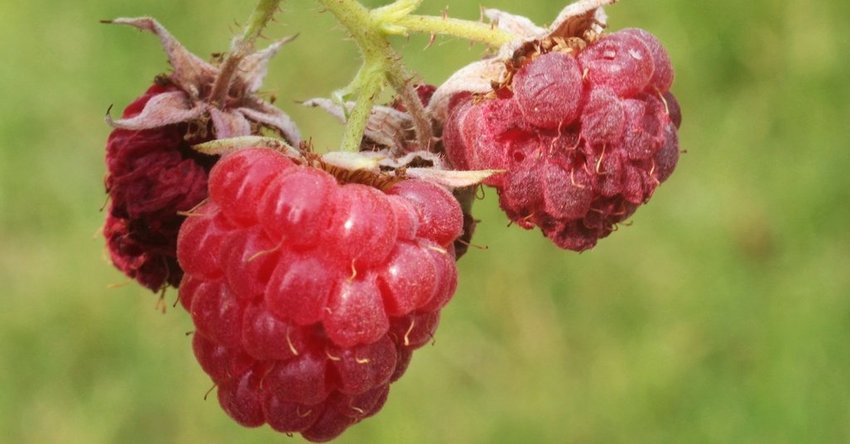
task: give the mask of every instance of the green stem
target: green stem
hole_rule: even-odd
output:
[[[371,65],[367,59],[357,77],[363,80],[358,82],[358,95],[353,109],[347,111],[345,102],[342,104],[347,116],[346,125],[340,149],[343,151],[354,152],[359,152],[361,144],[372,108],[378,95],[383,87],[383,76],[378,72],[377,74],[370,72],[381,68]]]
[[[381,36],[374,32],[374,26],[368,9],[355,0],[318,0],[318,2],[334,15],[339,22],[347,29],[356,42],[366,59],[376,56],[381,53],[384,46],[388,46],[387,42],[382,39]]]
[[[263,30],[272,19],[277,11],[282,0],[260,0],[250,17],[241,39],[242,44],[246,44],[252,47],[257,38],[260,36]]]
[[[416,124],[416,134],[424,150],[429,146],[432,136],[430,127],[427,116],[410,82],[410,78],[401,62],[401,57],[393,50],[381,28],[381,23],[373,17],[369,10],[355,0],[318,0],[349,32],[359,47],[364,59],[364,65],[358,76],[359,80],[352,85],[358,92],[355,108],[349,113],[347,124],[341,148],[346,151],[358,151],[370,113],[378,94],[386,81],[397,91],[406,105]]]
[[[432,34],[450,35],[468,40],[486,44],[492,47],[497,48],[517,38],[517,36],[484,23],[444,17],[417,15],[409,15],[397,20],[392,24],[407,31],[420,32]]]
[[[316,0],[322,5],[346,28],[359,47],[365,63],[354,82],[344,92],[357,92],[356,104],[349,114],[342,144],[342,150],[354,151],[358,150],[372,108],[384,82],[388,82],[398,94],[412,118],[420,149],[428,150],[432,142],[431,122],[411,81],[413,77],[402,63],[400,56],[390,45],[386,37],[391,34],[406,34],[411,31],[451,35],[497,47],[509,42],[517,37],[512,34],[485,24],[442,17],[410,15],[421,4],[422,0],[398,0],[386,6],[370,10],[356,0]]]
[[[373,31],[374,27],[368,9],[355,0],[318,0],[349,32],[357,44],[363,56],[364,63],[355,80],[346,90],[342,98],[344,107],[347,93],[356,92],[357,96],[354,108],[347,113],[347,121],[340,149],[344,151],[358,152],[371,111],[377,97],[383,87],[384,73],[390,64],[385,58],[386,51],[392,51],[387,41]]]

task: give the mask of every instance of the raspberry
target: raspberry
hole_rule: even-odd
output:
[[[676,131],[682,121],[679,105],[669,90],[673,77],[669,56],[656,38],[644,30],[626,29],[599,38],[587,44],[572,44],[564,48],[556,47],[549,52],[537,53],[544,45],[521,48],[514,59],[524,62],[518,66],[509,65],[509,82],[485,97],[460,92],[451,99],[443,134],[443,144],[449,159],[457,169],[493,169],[506,171],[485,180],[485,184],[496,187],[500,197],[500,205],[513,222],[524,228],[540,227],[544,234],[560,247],[580,251],[591,248],[651,197],[658,185],[669,177],[678,161],[679,149]]]
[[[461,208],[448,191],[426,182],[405,179],[382,190],[362,183],[342,183],[324,170],[296,163],[270,149],[252,148],[229,154],[214,166],[209,177],[210,199],[192,213],[179,232],[177,255],[186,273],[180,287],[180,302],[190,311],[196,330],[193,346],[198,362],[218,387],[220,406],[237,422],[250,428],[266,423],[282,433],[300,433],[309,440],[326,442],[353,424],[379,411],[386,399],[390,384],[404,373],[413,351],[432,339],[441,309],[454,294],[457,283],[453,243],[463,230]]]
[[[207,175],[218,157],[199,154],[191,149],[192,145],[218,138],[242,136],[267,130],[279,133],[294,143],[298,140],[297,130],[285,114],[258,98],[255,93],[262,83],[268,61],[285,41],[276,42],[264,50],[250,55],[237,74],[220,73],[218,67],[208,64],[190,53],[157,22],[149,18],[115,19],[112,23],[129,25],[155,34],[159,37],[173,70],[170,74],[158,76],[156,83],[125,109],[120,120],[106,119],[114,129],[108,139],[106,150],[107,175],[105,185],[111,200],[103,229],[112,261],[117,268],[149,289],[157,291],[168,285],[179,286],[183,272],[176,258],[176,243],[178,231],[185,217],[180,214],[192,209],[207,197]],[[219,75],[230,75],[234,84],[225,102],[210,96],[213,84],[219,80]]]
[[[178,213],[190,210],[207,196],[206,184],[208,172],[216,157],[201,155],[190,149],[191,144],[206,141],[206,137],[192,137],[188,135],[188,125],[184,123],[137,131],[116,129],[110,134],[106,149],[106,160],[109,173],[105,181],[110,200],[104,232],[112,260],[117,268],[149,289],[156,291],[165,285],[178,286],[183,273],[176,260],[176,240],[178,230],[184,218]],[[155,85],[125,109],[123,118],[132,118],[141,113],[147,103],[156,96],[177,89],[172,86]]]

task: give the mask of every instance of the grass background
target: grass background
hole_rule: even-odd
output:
[[[847,138],[850,121],[850,33],[845,23],[850,4],[833,0],[813,4],[804,0],[623,1],[608,10],[612,29],[638,25],[653,32],[668,46],[678,75],[673,89],[683,107],[682,156],[677,171],[628,225],[583,255],[558,250],[538,233],[506,228],[493,192],[475,208],[483,222],[475,240],[490,250],[472,251],[460,262],[461,284],[453,302],[445,309],[435,345],[420,350],[380,414],[348,431],[338,442],[472,443],[555,442],[847,442],[850,438],[850,240],[850,143]],[[3,288],[0,329],[0,443],[300,442],[263,429],[247,430],[233,424],[213,400],[202,400],[210,385],[191,355],[188,316],[177,308],[163,315],[153,309],[157,297],[133,285],[107,288],[126,280],[107,263],[98,231],[103,215],[103,144],[109,130],[101,119],[110,103],[123,108],[168,66],[154,38],[126,28],[98,25],[97,19],[153,14],[198,55],[223,50],[254,2],[93,0],[84,2],[3,2],[0,7],[0,278]],[[300,109],[293,101],[324,95],[348,82],[358,64],[356,51],[337,25],[312,2],[292,0],[268,36],[302,33],[275,61],[266,85],[319,146],[335,147],[342,132],[338,124],[314,109]],[[481,47],[445,38],[426,51],[422,36],[396,42],[411,67],[433,84],[481,54]],[[563,4],[553,0],[490,0],[487,4],[527,16],[539,23],[550,21]],[[449,4],[453,17],[478,18],[478,3],[460,0]],[[426,1],[425,12],[438,13],[445,4]]]

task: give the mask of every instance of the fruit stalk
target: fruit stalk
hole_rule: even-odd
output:
[[[380,21],[375,19],[368,8],[353,0],[317,0],[347,29],[359,48],[363,59],[363,65],[354,81],[339,94],[342,100],[350,93],[358,93],[354,108],[348,112],[348,119],[341,146],[342,151],[357,152],[359,149],[369,114],[381,90],[387,82],[400,94],[404,103],[413,106],[408,108],[416,123],[415,128],[420,143],[431,143],[431,129],[421,103],[417,105],[412,98],[418,97],[409,81],[412,76],[408,74],[401,62],[401,56],[393,50],[381,29]]]
[[[387,39],[387,35],[398,34],[406,35],[411,31],[428,33],[433,35],[440,34],[452,35],[497,47],[515,38],[512,34],[491,27],[482,23],[439,17],[434,17],[410,14],[420,5],[421,1],[411,0],[401,0],[386,6],[370,10],[355,0],[318,0],[348,31],[360,49],[364,62],[354,81],[347,87],[338,93],[337,97],[344,102],[348,95],[356,92],[357,96],[354,107],[348,113],[348,119],[341,147],[342,151],[358,151],[365,129],[369,114],[380,92],[387,82],[396,92],[412,118],[419,146],[424,150],[430,149],[433,135],[430,120],[411,81],[414,77],[403,64],[400,56],[391,46]]]
[[[516,38],[517,36],[493,27],[492,25],[479,22],[475,22],[442,16],[409,15],[398,20],[395,24],[407,31],[427,33],[434,35],[449,35],[473,42],[482,43],[494,48],[498,48]]]

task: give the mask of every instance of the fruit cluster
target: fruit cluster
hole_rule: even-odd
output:
[[[582,0],[565,8],[547,32],[524,18],[493,10],[485,11],[494,27],[471,25],[472,36],[496,32],[496,54],[460,69],[440,86],[394,85],[399,97],[385,106],[374,105],[375,89],[353,103],[318,98],[304,102],[330,111],[348,123],[342,152],[316,154],[284,113],[257,96],[269,60],[289,38],[254,53],[248,38],[259,35],[261,28],[249,28],[227,56],[211,64],[191,54],[152,18],[114,20],[158,35],[174,69],[124,110],[119,120],[106,119],[114,127],[106,145],[106,188],[110,198],[104,231],[113,264],[151,291],[179,286],[179,300],[195,324],[192,346],[200,366],[216,384],[220,407],[238,423],[251,428],[265,424],[282,433],[300,433],[311,441],[327,441],[382,408],[391,386],[407,369],[413,352],[433,339],[443,309],[458,287],[456,262],[468,247],[476,222],[470,211],[479,185],[495,186],[507,217],[523,228],[539,227],[558,247],[581,251],[592,247],[635,211],[675,169],[679,154],[677,130],[682,120],[678,103],[669,91],[674,75],[668,54],[654,36],[636,28],[606,34],[601,6],[614,0]],[[380,52],[388,29],[376,17],[403,19],[403,10],[373,9],[375,29],[354,33]],[[405,69],[381,65],[401,60],[390,51],[357,77],[362,80],[375,72],[382,78],[361,82],[367,87],[389,83]],[[261,0],[251,26],[270,20],[279,1]],[[355,0],[319,0],[349,27],[359,25],[335,7]],[[405,26],[445,21],[404,21]]]
[[[658,185],[670,176],[678,159],[679,149],[676,131],[681,119],[677,102],[669,90],[674,76],[667,53],[655,37],[642,29],[627,29],[600,37],[589,44],[583,41],[557,46],[550,50],[535,48],[528,54],[521,54],[522,62],[509,67],[510,78],[487,96],[460,93],[452,99],[443,137],[446,154],[457,169],[493,169],[506,171],[484,182],[498,189],[501,206],[512,221],[523,228],[539,227],[559,247],[580,251],[593,247],[599,239],[612,232],[614,225],[632,215],[638,206],[648,200]]]

